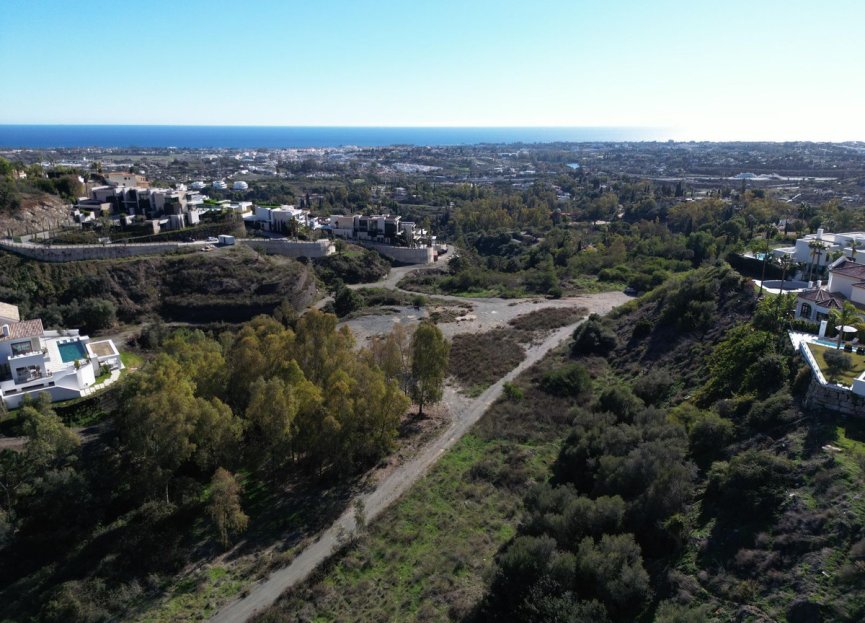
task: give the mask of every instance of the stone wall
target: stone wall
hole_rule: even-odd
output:
[[[315,241],[296,241],[280,239],[252,238],[237,239],[237,243],[245,245],[265,253],[284,255],[295,258],[303,257],[314,258],[324,257],[335,253],[335,248],[332,241],[324,239]]]
[[[171,241],[148,243],[118,243],[103,245],[46,245],[24,242],[19,243],[8,240],[0,240],[0,249],[40,261],[53,262],[112,259],[146,255],[158,255],[183,250],[196,251],[209,243],[202,241],[188,243]],[[267,253],[278,254],[296,258],[301,257],[316,258],[332,254],[336,251],[333,244],[330,240],[307,241],[295,241],[280,239],[244,239],[238,238],[236,242]]]
[[[351,240],[352,243],[358,244],[375,250],[382,255],[400,263],[407,264],[432,264],[437,258],[435,251],[432,247],[403,247],[377,243],[363,240]]]
[[[854,394],[851,390],[828,384],[822,384],[812,372],[811,379],[804,402],[804,407],[809,410],[827,409],[844,415],[865,417],[865,397]]]
[[[29,243],[18,243],[7,240],[0,240],[0,249],[33,259],[49,262],[60,262],[125,258],[144,255],[157,255],[173,252],[184,249],[196,250],[208,243],[204,242],[183,243],[177,242],[142,243],[95,245],[45,245]]]

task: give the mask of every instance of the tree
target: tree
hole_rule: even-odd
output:
[[[219,536],[220,543],[226,548],[230,542],[230,536],[239,534],[245,531],[248,525],[249,517],[244,513],[240,503],[240,496],[241,488],[234,475],[220,466],[216,471],[211,481],[210,498],[207,507],[207,513],[213,522]]]
[[[852,358],[839,349],[827,350],[824,355],[824,359],[827,367],[828,376],[831,381],[836,381],[841,373],[852,368]]]
[[[631,534],[610,535],[604,534],[598,542],[588,536],[580,542],[576,557],[577,575],[588,597],[597,597],[614,617],[632,621],[647,602],[651,595],[649,576],[643,565],[641,549]]]
[[[412,397],[419,407],[419,415],[423,415],[423,405],[437,402],[442,398],[444,380],[446,373],[450,348],[449,344],[438,327],[430,322],[424,321],[418,325],[412,340]]]
[[[251,397],[246,412],[246,417],[256,431],[257,446],[267,452],[272,466],[277,467],[279,463],[279,451],[281,447],[287,454],[288,446],[295,435],[294,421],[300,408],[292,386],[281,379],[275,377],[267,380],[259,379],[251,386]]]
[[[842,308],[839,310],[831,310],[830,315],[832,323],[838,326],[837,347],[840,348],[844,333],[845,326],[851,326],[858,327],[861,323],[859,312],[855,306],[848,301],[844,301]]]
[[[164,486],[166,499],[168,495],[168,484],[175,471],[192,456],[196,449],[194,434],[199,404],[194,395],[194,385],[185,375],[180,365],[165,354],[159,356],[146,368],[130,378],[128,383],[124,386],[121,401],[125,408],[118,410],[117,422],[120,439],[127,450],[135,472],[141,479],[141,484],[147,489],[156,486]]]
[[[395,324],[390,333],[385,336],[375,336],[370,345],[370,353],[373,363],[383,371],[387,379],[397,381],[403,391],[407,394],[409,390],[411,355],[411,337],[406,330],[404,324]]]
[[[363,304],[363,299],[356,291],[342,285],[337,291],[334,298],[334,310],[339,318],[344,317],[360,308]]]
[[[808,244],[810,251],[811,261],[808,280],[812,281],[815,267],[819,267],[819,263],[826,246],[822,241],[817,240],[813,240]]]

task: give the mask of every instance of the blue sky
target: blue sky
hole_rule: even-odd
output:
[[[531,2],[472,0],[304,0],[98,2],[94,1],[0,0],[0,123],[126,123],[246,125],[475,126],[645,126],[670,128],[671,138],[865,140],[865,36],[865,1],[689,0],[538,0]]]

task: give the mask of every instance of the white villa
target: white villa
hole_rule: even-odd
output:
[[[806,265],[816,261],[817,266],[824,267],[832,262],[832,255],[839,252],[849,256],[855,257],[852,245],[865,254],[865,232],[828,233],[819,228],[815,234],[809,234],[796,240],[795,246],[775,249],[772,254],[777,257],[786,256],[790,257],[795,261]],[[810,245],[815,242],[821,242],[824,248],[819,258],[812,255],[813,251]]]
[[[290,229],[292,220],[299,225],[319,230],[320,226],[315,218],[311,217],[309,211],[297,208],[293,205],[281,205],[277,207],[254,205],[252,214],[244,216],[244,221],[249,224],[258,226],[266,231],[285,233]]]
[[[841,257],[829,266],[829,279],[825,287],[817,280],[815,288],[800,292],[797,296],[795,318],[818,322],[828,318],[831,310],[842,308],[845,301],[849,301],[861,310],[865,311],[865,265],[845,257]]]
[[[41,392],[48,392],[53,401],[73,399],[89,394],[103,370],[118,371],[123,367],[118,350],[111,340],[91,341],[89,337],[80,335],[78,330],[45,331],[41,319],[21,320],[17,306],[0,302],[0,397],[7,407],[14,408],[19,406],[25,396],[35,397]]]
[[[336,237],[377,242],[388,244],[401,244],[405,246],[418,246],[427,235],[426,231],[418,227],[416,223],[409,221],[402,221],[400,216],[388,215],[374,215],[370,216],[360,215],[332,215],[330,219],[329,228]],[[434,245],[435,236],[432,241]]]

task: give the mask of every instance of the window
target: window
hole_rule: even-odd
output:
[[[13,357],[14,356],[31,352],[33,350],[32,347],[31,341],[27,340],[28,341],[19,342],[11,344],[11,349]]]
[[[799,314],[801,318],[805,318],[810,320],[812,315],[812,308],[810,304],[806,303],[802,303],[800,310],[800,314]]]

